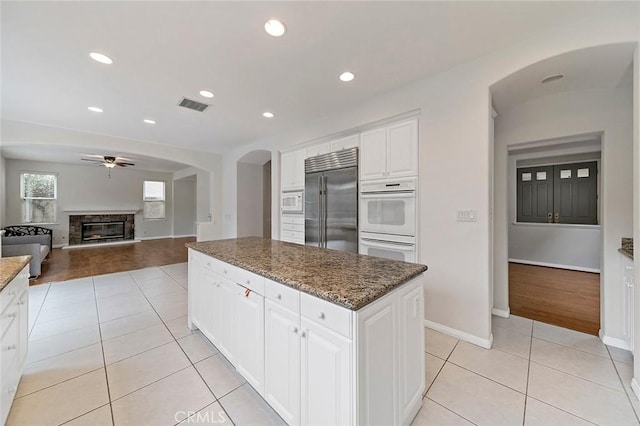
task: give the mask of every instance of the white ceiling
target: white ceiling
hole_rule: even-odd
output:
[[[572,21],[580,20],[619,5],[609,2],[227,2],[2,2],[1,7],[2,65],[2,114],[5,118],[221,153],[242,144],[278,133],[339,110],[352,107],[372,97]],[[209,112],[195,112],[176,107],[181,95],[204,101],[197,93],[206,87],[216,94]],[[262,30],[265,20],[276,17],[285,21],[289,31],[281,38],[270,37]],[[110,55],[116,62],[109,67],[90,60],[88,51],[97,51]],[[346,69],[355,72],[358,78],[350,84],[338,82],[337,75]],[[265,120],[260,114],[268,109],[276,114],[275,119]],[[87,112],[88,105],[103,107],[103,114]],[[144,117],[158,121],[155,127],[142,123]]]
[[[633,85],[632,74],[633,56],[635,47],[632,43],[624,44],[607,45],[583,49],[556,56],[531,65],[511,75],[492,86],[492,98],[494,107],[499,114],[511,107],[537,98],[561,92],[577,90],[606,89],[610,90],[622,85]],[[545,84],[540,83],[546,77],[555,74],[564,74],[566,78]]]
[[[42,161],[57,163],[81,165],[91,167],[103,167],[99,164],[94,164],[80,159],[92,155],[124,157],[131,159],[135,166],[128,167],[128,169],[150,171],[167,172],[171,173],[187,168],[188,166],[180,163],[146,156],[136,155],[132,155],[125,153],[108,151],[108,150],[97,152],[84,152],[74,147],[46,145],[46,149],[41,145],[15,145],[1,147],[2,156],[9,159],[29,160]]]

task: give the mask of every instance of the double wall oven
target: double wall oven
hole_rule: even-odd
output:
[[[360,229],[359,254],[375,256],[410,262],[416,262],[416,178],[407,178],[389,181],[362,183],[360,190]]]

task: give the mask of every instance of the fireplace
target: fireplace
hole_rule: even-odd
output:
[[[89,244],[113,242],[131,240],[135,239],[134,222],[134,214],[82,214],[78,215],[69,215],[69,246],[85,244]]]
[[[115,222],[100,222],[82,223],[82,241],[86,242],[90,241],[95,242],[102,240],[108,240],[112,241],[117,240],[123,240],[125,236],[124,230],[125,228],[125,221],[117,221]]]

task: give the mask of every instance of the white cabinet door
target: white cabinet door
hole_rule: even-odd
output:
[[[236,286],[235,309],[235,342],[234,349],[237,369],[260,395],[264,395],[264,297],[241,286]]]
[[[391,178],[416,176],[418,168],[418,153],[417,120],[412,120],[392,125],[387,128],[386,160],[386,177]]]
[[[359,141],[360,137],[357,133],[356,135],[354,135],[339,139],[331,142],[330,147],[331,152],[339,151],[341,150],[359,147]]]
[[[214,297],[214,311],[213,315],[214,321],[214,334],[216,347],[221,351],[232,364],[236,365],[234,344],[235,332],[234,324],[235,318],[235,307],[236,289],[237,285],[225,278],[219,277],[215,286]]]
[[[264,396],[266,400],[289,425],[300,425],[300,315],[267,299],[265,303],[265,387]]]
[[[302,339],[301,360],[301,425],[348,425],[352,423],[351,412],[353,406],[352,395],[352,374],[351,355],[352,345],[351,341],[340,335],[301,316]]]
[[[329,143],[327,142],[328,143],[323,143],[311,146],[307,148],[306,154],[306,158],[313,157],[319,155],[325,154],[331,152],[331,148]]]
[[[281,186],[282,190],[300,189],[304,188],[304,160],[306,157],[306,149],[300,149],[300,150],[283,153],[281,156]]]
[[[632,352],[634,349],[634,272],[633,261],[625,256],[622,263],[623,273],[624,306],[623,306],[625,318],[625,327],[624,332],[625,340]]]
[[[398,381],[397,366],[398,350],[394,340],[397,328],[397,308],[394,297],[386,297],[358,313],[358,389],[360,401],[365,403],[359,403],[359,423],[364,424],[396,425],[399,417],[398,410],[397,381]]]
[[[420,406],[422,395],[425,390],[424,339],[424,293],[422,282],[420,281],[400,290],[398,301],[399,327],[398,331],[399,341],[397,346],[400,354],[399,361],[399,394],[400,424],[408,424],[416,414],[415,408]]]
[[[362,133],[361,138],[360,163],[360,180],[377,179],[386,178],[386,129],[382,128]]]
[[[205,284],[205,270],[204,266],[201,262],[195,255],[191,254],[189,258],[188,270],[188,324],[189,328],[194,329],[201,324],[202,316],[202,300],[204,300]]]
[[[28,283],[24,282],[22,294],[18,297],[18,318],[17,316],[18,324],[18,365],[21,367],[24,363],[26,358],[28,346],[28,308],[29,304],[28,299],[29,292],[28,287]]]

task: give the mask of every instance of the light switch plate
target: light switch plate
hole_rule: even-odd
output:
[[[457,213],[457,221],[462,222],[476,222],[477,220],[477,210],[458,210]]]

